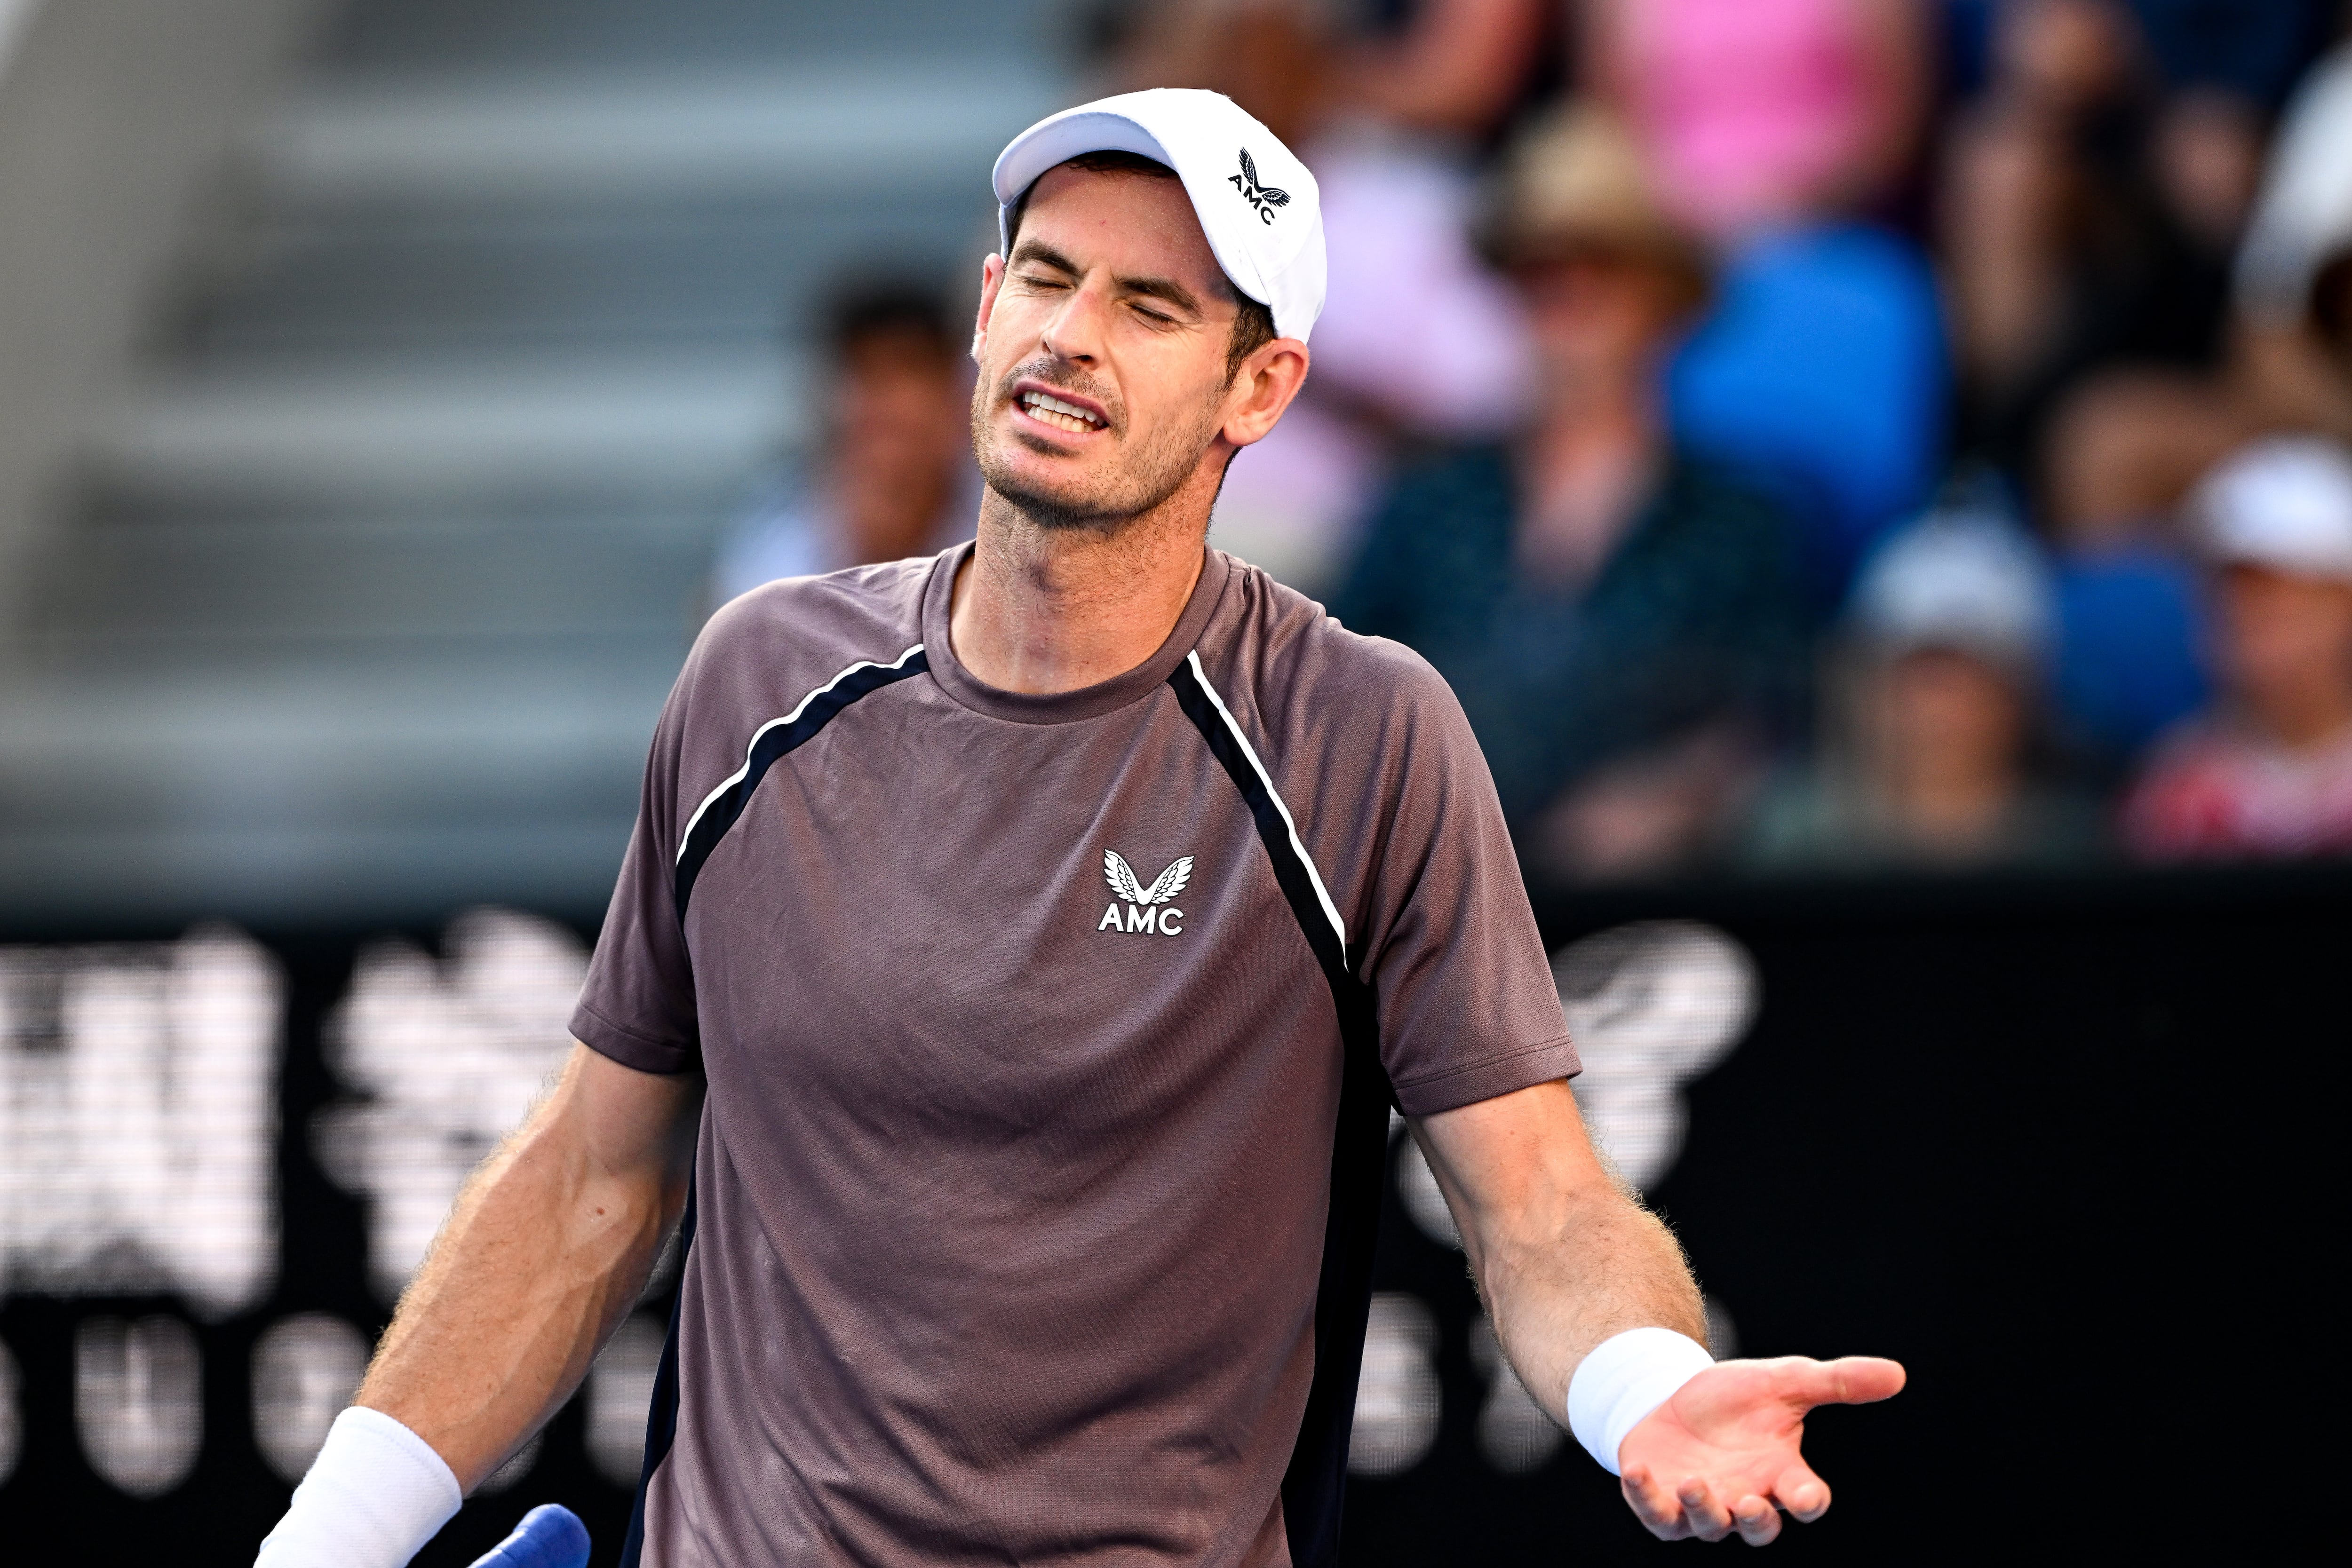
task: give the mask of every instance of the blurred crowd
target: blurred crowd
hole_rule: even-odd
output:
[[[2333,0],[1155,0],[1100,6],[1090,26],[1093,87],[1206,87],[1228,93],[1301,153],[1320,185],[1331,272],[1307,389],[1271,437],[1236,459],[1218,504],[1212,540],[1325,602],[1347,626],[1412,645],[1451,681],[1482,740],[1531,876],[1560,883],[1724,868],[1965,868],[2352,852],[2352,42]],[[964,446],[966,301],[870,283],[832,304],[830,439],[761,498],[725,546],[715,590],[937,548],[970,529],[977,485]]]

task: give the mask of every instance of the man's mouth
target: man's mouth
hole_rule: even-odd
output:
[[[1016,401],[1023,411],[1032,417],[1055,428],[1074,434],[1083,434],[1105,428],[1105,421],[1090,410],[1033,388],[1021,392]]]

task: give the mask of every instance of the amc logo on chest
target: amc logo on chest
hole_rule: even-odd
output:
[[[1166,868],[1148,889],[1142,885],[1127,862],[1114,850],[1104,851],[1104,872],[1110,888],[1126,905],[1115,901],[1107,905],[1097,930],[1175,936],[1181,934],[1184,913],[1171,903],[1188,883],[1194,859],[1190,855],[1181,857]]]

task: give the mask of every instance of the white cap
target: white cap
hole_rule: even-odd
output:
[[[1306,340],[1324,304],[1328,274],[1318,183],[1303,163],[1262,124],[1223,95],[1202,89],[1156,89],[1108,98],[1062,111],[1032,126],[1010,141],[993,166],[992,185],[1000,205],[1000,242],[1009,251],[1012,209],[1024,192],[1051,168],[1087,152],[1125,151],[1165,163],[1179,174],[1217,261],[1236,289],[1270,308],[1278,335]]]
[[[2053,593],[2047,570],[2034,544],[2006,520],[1987,511],[1959,510],[1933,513],[1891,538],[1872,558],[1855,589],[1849,612],[1857,630],[1879,645],[1894,649],[1946,648],[1971,653],[2015,669],[2037,666],[2050,642],[2054,621]]]
[[[2236,285],[2240,305],[2255,317],[2287,322],[2298,321],[2308,308],[2314,277],[2328,260],[2352,247],[2352,164],[2347,164],[2347,147],[2352,143],[2352,45],[2341,45],[2311,68],[2288,108],[2238,257]]]
[[[2252,443],[2226,459],[2200,483],[2190,500],[2190,513],[2206,552],[2218,562],[2260,565],[2293,574],[2352,580],[2352,457],[2338,443],[2315,436],[2274,437]]]

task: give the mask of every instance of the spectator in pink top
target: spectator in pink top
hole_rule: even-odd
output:
[[[1584,14],[1601,89],[1628,112],[1650,146],[1662,187],[1684,221],[1720,240],[1812,220],[1873,194],[1892,178],[1911,153],[1925,102],[1920,8],[1910,0],[1603,0]]]
[[[1718,282],[1716,306],[1678,353],[1666,382],[1670,424],[1684,444],[1763,483],[1798,522],[1805,575],[1819,609],[1841,598],[1846,576],[1882,534],[1927,502],[1941,461],[1947,380],[1942,316],[1927,259],[1909,239],[1867,218],[1914,160],[1927,108],[1927,7],[1917,0],[1585,0],[1578,33],[1583,84],[1635,131],[1661,196],[1677,219],[1712,242]]]
[[[2213,570],[2217,655],[2224,695],[2222,704],[2163,743],[2126,806],[2125,838],[2135,852],[2147,859],[2285,857],[2352,852],[2352,456],[2335,442],[2298,436],[2263,441],[2225,461],[2192,497],[2192,511]]]

